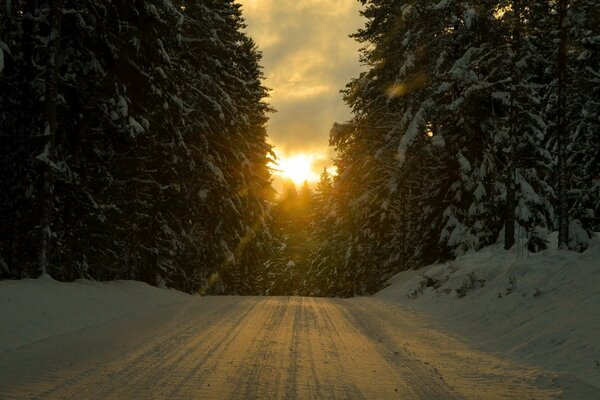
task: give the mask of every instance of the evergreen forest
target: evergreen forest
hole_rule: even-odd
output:
[[[267,93],[261,82],[260,52],[245,32],[239,4],[225,0],[179,1],[148,0],[27,0],[2,2],[0,18],[0,142],[0,275],[10,278],[22,278],[48,274],[59,281],[83,278],[98,280],[134,279],[191,292],[240,293],[252,290],[253,274],[270,254],[268,202],[273,196],[267,164],[272,148],[266,143]]]
[[[328,141],[335,151],[335,175],[324,169],[316,186],[287,184],[278,194],[272,187],[272,163],[277,161],[266,132],[271,108],[261,66],[261,52],[246,32],[241,6],[233,0],[2,0],[0,10],[0,279],[34,278],[46,274],[60,281],[134,279],[191,293],[332,296],[346,297],[375,293],[397,272],[448,260],[493,245],[537,253],[548,246],[548,235],[557,231],[561,250],[583,252],[600,226],[600,6],[596,0],[362,0],[365,25],[352,36],[362,47],[359,56],[365,70],[341,89],[353,117],[333,124]]]

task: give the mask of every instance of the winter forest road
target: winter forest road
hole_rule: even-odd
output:
[[[432,323],[418,315],[387,302],[366,298],[348,300],[289,297],[208,297],[199,298],[118,319],[68,334],[58,336],[0,353],[0,399],[402,399],[534,399],[556,398],[557,392],[543,384],[548,381],[541,372],[473,349],[461,339],[442,332]]]

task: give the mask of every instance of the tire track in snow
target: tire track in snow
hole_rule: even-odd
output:
[[[313,305],[310,309],[319,317],[314,321],[322,320],[322,325],[320,330],[324,338],[327,342],[322,344],[322,351],[328,351],[333,359],[336,361],[333,365],[337,365],[339,374],[341,375],[337,381],[339,383],[343,382],[342,387],[343,396],[334,396],[337,398],[365,399],[362,392],[352,381],[347,379],[349,372],[347,369],[353,360],[343,360],[340,345],[344,343],[341,331],[348,332],[348,328],[339,323],[344,322],[337,318],[337,324],[333,322],[331,313],[334,309],[324,306],[313,299]]]
[[[207,323],[199,327],[190,335],[184,335],[184,342],[169,343],[166,349],[148,355],[144,361],[149,364],[145,369],[135,365],[130,365],[130,369],[135,374],[134,385],[130,383],[126,398],[136,398],[144,388],[155,388],[154,393],[147,394],[159,398],[169,398],[174,395],[185,399],[184,393],[190,388],[197,389],[204,381],[205,375],[201,373],[201,367],[206,365],[209,360],[216,358],[232,343],[243,330],[244,322],[252,314],[259,303],[256,298],[243,303],[239,303],[228,313],[221,314]],[[152,375],[145,372],[149,370],[153,371]]]
[[[500,363],[497,358],[474,350],[442,333],[422,325],[401,310],[370,299],[349,300],[289,297],[253,298],[236,297],[214,298],[197,299],[150,314],[139,315],[58,337],[9,353],[0,353],[0,399],[38,398],[43,399],[286,399],[368,399],[551,398],[546,391],[529,386],[530,375],[525,383],[516,381],[514,377],[528,370],[513,363]]]
[[[354,321],[354,325],[360,329],[365,335],[375,342],[382,344],[377,346],[377,350],[382,357],[392,364],[396,366],[399,372],[410,385],[410,389],[416,398],[423,399],[456,400],[463,398],[459,394],[454,392],[443,380],[443,377],[435,372],[435,369],[423,367],[421,360],[411,357],[407,351],[396,343],[396,341],[382,331],[375,328],[377,325],[368,314],[361,312],[357,312],[356,308],[352,309],[348,308],[347,304],[343,304],[344,315],[350,320]]]
[[[242,368],[238,373],[243,383],[231,395],[230,399],[251,399],[274,398],[281,384],[282,379],[281,374],[287,372],[268,362],[276,359],[275,351],[282,348],[281,335],[287,328],[283,323],[290,310],[290,298],[278,298],[276,302],[268,301],[263,302],[263,306],[268,307],[269,311],[261,322],[261,327],[254,339],[254,346],[249,346]],[[265,371],[269,371],[269,375],[265,375]]]
[[[120,354],[109,353],[106,358],[90,352],[90,361],[78,370],[71,367],[76,367],[79,363],[67,365],[51,363],[36,378],[17,385],[10,385],[5,392],[1,388],[3,386],[0,382],[0,397],[19,399],[23,398],[21,393],[29,393],[31,385],[35,387],[37,395],[41,398],[71,398],[75,399],[96,398],[126,398],[127,391],[136,397],[147,388],[157,387],[156,383],[147,385],[154,380],[159,381],[162,377],[156,376],[157,370],[164,370],[171,360],[181,354],[178,350],[186,340],[203,340],[210,339],[211,335],[201,336],[197,334],[205,327],[212,331],[227,320],[234,319],[237,313],[244,312],[248,314],[256,301],[248,308],[240,307],[240,301],[231,301],[221,305],[207,315],[201,315],[197,318],[190,314],[191,319],[182,319],[166,332],[160,330],[153,336],[144,335],[144,341]],[[78,339],[74,334],[68,334],[64,338],[73,337]],[[221,335],[213,334],[213,338],[221,338]],[[98,328],[110,327],[109,323]],[[89,332],[87,328],[80,333]],[[191,305],[192,311],[195,305]]]
[[[417,364],[426,374],[429,370],[431,375],[441,377],[444,383],[463,398],[496,400],[503,399],[541,399],[573,398],[572,394],[564,394],[564,389],[543,383],[552,381],[554,373],[534,368],[491,354],[476,350],[459,336],[446,334],[436,322],[424,317],[424,315],[407,310],[396,304],[369,298],[358,298],[339,303],[350,312],[365,317],[367,326],[403,350],[404,354],[413,360],[421,360]]]

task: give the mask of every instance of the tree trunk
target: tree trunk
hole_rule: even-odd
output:
[[[50,35],[48,45],[49,58],[46,73],[46,91],[45,95],[47,119],[47,123],[44,134],[46,138],[43,152],[41,157],[43,173],[41,198],[42,204],[40,230],[39,269],[40,274],[44,275],[48,274],[49,259],[52,237],[52,226],[54,210],[54,184],[55,180],[54,163],[56,156],[56,145],[59,69],[61,18],[62,14],[60,0],[50,0]]]
[[[505,223],[505,231],[504,246],[505,250],[509,250],[514,245],[515,237],[515,213],[516,201],[515,178],[514,160],[511,159],[509,167],[507,169],[507,181],[506,200]]]
[[[516,203],[516,189],[515,185],[516,171],[516,132],[518,125],[518,113],[516,107],[516,97],[518,93],[517,86],[520,80],[520,75],[516,65],[519,60],[521,35],[521,6],[520,1],[514,1],[513,6],[514,11],[512,52],[513,50],[512,71],[511,76],[512,80],[511,97],[509,144],[509,150],[506,183],[506,200],[504,250],[509,250],[514,245],[515,237],[515,223],[516,217],[515,213]]]
[[[406,203],[407,199],[406,192],[406,187],[401,189],[400,208],[401,206],[401,216],[400,218],[401,222],[400,231],[401,229],[400,248],[400,255],[401,259],[399,272],[407,269],[407,255],[406,248],[408,223],[407,212],[407,207]]]
[[[7,19],[8,20],[12,19],[13,15],[13,8],[12,1],[10,0],[5,0],[4,3],[4,13]],[[1,17],[2,13],[0,10],[0,15]]]
[[[567,196],[568,188],[568,178],[566,156],[566,139],[567,135],[566,122],[566,91],[567,69],[567,28],[565,24],[567,13],[567,0],[559,0],[559,26],[560,38],[557,62],[558,85],[557,92],[557,114],[558,166],[558,212],[559,232],[558,249],[564,249],[568,248],[569,233],[569,209]]]

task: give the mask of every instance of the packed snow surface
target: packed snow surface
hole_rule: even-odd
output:
[[[531,255],[527,250],[509,251],[494,247],[460,257],[454,261],[400,273],[390,280],[390,285],[374,297],[398,303],[404,307],[428,314],[446,330],[460,335],[483,350],[497,352],[530,365],[572,375],[600,388],[600,238],[596,235],[587,251],[581,254],[569,251],[547,250]],[[549,244],[551,249],[556,249],[556,237]]]
[[[565,389],[555,375],[473,349],[468,343],[437,330],[431,322],[392,303],[366,298],[347,300],[292,297],[195,297],[168,306],[144,310],[71,333],[59,335],[12,350],[0,352],[0,398],[8,400],[30,398],[59,399],[377,399],[519,399],[592,398],[599,393],[577,385]]]
[[[598,342],[598,242],[582,255],[551,251],[519,259],[495,248],[462,257],[454,262],[397,275],[390,286],[374,298],[332,299],[289,297],[199,297],[128,281],[101,283],[85,281],[62,283],[47,279],[0,282],[0,399],[46,398],[51,399],[109,398],[200,399],[294,398],[411,399],[600,399],[597,377]],[[436,287],[419,289],[423,281]]]
[[[8,349],[12,349],[54,336],[75,331],[117,318],[123,318],[132,313],[152,309],[169,304],[183,301],[192,297],[181,292],[156,288],[140,282],[130,281],[119,281],[104,283],[81,280],[70,283],[58,282],[46,276],[40,279],[32,279],[17,281],[0,281],[0,352]]]

